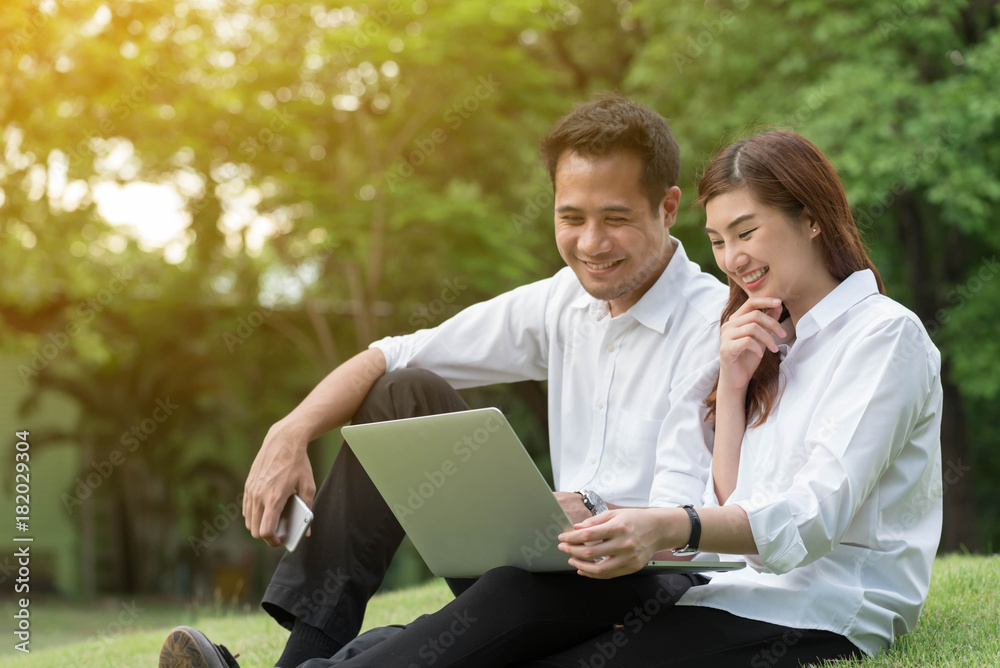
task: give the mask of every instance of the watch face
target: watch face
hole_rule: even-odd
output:
[[[595,515],[599,514],[608,510],[606,503],[604,501],[597,493],[590,490],[585,490],[583,493],[584,505]]]

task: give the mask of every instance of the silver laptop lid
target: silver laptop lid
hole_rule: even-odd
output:
[[[341,433],[434,575],[449,577],[475,577],[501,565],[512,565],[534,572],[575,570],[567,564],[568,556],[556,549],[558,533],[572,528],[572,524],[502,413],[496,407],[344,427]]]

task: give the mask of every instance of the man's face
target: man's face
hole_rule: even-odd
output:
[[[573,270],[583,286],[593,297],[607,301],[614,317],[632,307],[659,277],[671,257],[673,249],[668,230],[675,223],[680,194],[678,187],[670,188],[656,211],[652,211],[641,185],[642,164],[640,158],[631,152],[620,151],[600,156],[585,156],[568,149],[558,160],[555,176],[555,236],[560,255]]]

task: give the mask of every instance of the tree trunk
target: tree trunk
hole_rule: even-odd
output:
[[[972,460],[967,437],[963,404],[957,387],[948,380],[950,365],[945,361],[942,370],[942,382],[944,398],[941,432],[942,454],[944,477],[943,489],[944,521],[940,550],[945,552],[960,551],[963,547],[971,551],[978,551],[981,545],[977,521],[978,515],[972,475]]]
[[[973,466],[966,432],[963,401],[958,389],[950,380],[950,365],[944,362],[941,371],[942,388],[944,396],[941,433],[942,460],[946,477],[943,500],[944,522],[940,550],[946,552],[961,550],[963,546],[970,550],[978,549],[980,542],[977,524],[977,506],[974,491],[974,477],[971,470],[960,468]],[[898,199],[897,229],[904,248],[907,279],[914,302],[914,310],[923,323],[932,322],[938,302],[943,302],[935,292],[935,285],[941,283],[928,268],[945,266],[946,261],[931,261],[928,255],[928,240],[917,204],[912,194],[905,192]]]
[[[79,535],[80,547],[80,592],[86,598],[93,598],[97,591],[97,574],[95,544],[95,500],[92,496],[80,506],[80,531]],[[83,437],[81,445],[81,462],[90,461],[93,455],[93,447],[90,437]]]

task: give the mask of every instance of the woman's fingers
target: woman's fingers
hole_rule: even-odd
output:
[[[750,326],[755,326],[767,333],[765,338],[760,338],[770,350],[770,341],[773,337],[784,338],[787,334],[776,318],[760,310],[753,310],[749,312],[735,314],[722,326],[722,341],[738,339],[743,336],[753,335],[757,331]]]
[[[724,348],[722,352],[723,360],[732,363],[738,363],[743,357],[743,355],[749,353],[759,362],[763,356],[765,351],[765,344],[755,338],[747,337],[739,340]]]
[[[737,315],[757,311],[768,310],[774,308],[780,308],[782,300],[775,298],[755,297],[751,297],[738,309],[734,315]],[[777,312],[780,314],[780,310]]]
[[[590,527],[566,532],[558,536],[560,542],[575,545],[582,545],[593,542],[607,540],[615,534],[603,525],[598,525]]]
[[[766,348],[774,352],[778,351],[777,344],[772,333],[759,323],[755,322],[750,322],[734,331],[734,337],[732,340],[734,344],[739,344],[747,340],[754,340],[758,341]]]
[[[597,562],[593,562],[570,558],[569,564],[577,569],[579,575],[596,579],[608,579],[636,572],[644,565],[632,559],[614,555]]]

